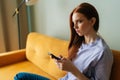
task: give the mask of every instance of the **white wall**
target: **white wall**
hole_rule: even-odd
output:
[[[38,0],[38,2],[33,8],[33,14],[35,14],[31,16],[33,16],[33,27],[35,31],[41,33],[56,37],[62,39],[66,39],[68,40],[70,35],[69,26],[69,15],[72,10],[79,4],[84,1],[84,2],[88,2],[94,5],[97,9],[99,13],[100,19],[100,29],[99,31],[100,33],[107,42],[112,49],[120,50],[120,45],[119,40],[120,42],[120,36],[119,32],[120,28],[119,23],[120,25],[120,10],[119,8],[120,4],[120,0]]]

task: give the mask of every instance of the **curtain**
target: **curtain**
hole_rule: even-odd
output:
[[[4,36],[3,32],[2,23],[2,17],[1,12],[0,14],[0,52],[2,52],[6,51],[5,46]],[[1,8],[1,2],[0,5],[0,12],[2,11]]]
[[[14,12],[16,7],[17,7],[17,4],[16,3],[20,4],[18,3],[21,1],[19,0],[18,0],[19,2],[15,2],[17,1],[15,0],[0,0],[0,52],[4,52],[14,50],[25,48],[26,42],[26,37],[28,33],[28,29],[27,16],[26,7],[24,4],[19,13],[19,15],[15,15],[13,18],[12,16]]]

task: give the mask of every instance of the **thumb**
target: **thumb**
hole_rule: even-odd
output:
[[[62,59],[64,57],[62,55],[58,55],[60,56],[58,57]]]

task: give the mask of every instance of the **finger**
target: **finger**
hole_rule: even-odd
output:
[[[62,63],[62,60],[56,60],[57,63]]]
[[[61,56],[60,54],[59,58],[63,58],[62,54]]]
[[[63,70],[63,66],[60,62],[59,67],[62,71]]]
[[[66,60],[66,58],[61,58],[61,60],[57,60],[58,63],[64,63]]]
[[[56,65],[59,66],[60,63],[55,59],[53,59]]]
[[[66,58],[61,58],[62,63],[63,62],[67,60]]]

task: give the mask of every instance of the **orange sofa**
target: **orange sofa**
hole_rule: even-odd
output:
[[[26,49],[17,50],[3,53],[0,53],[0,79],[3,80],[13,80],[15,75],[16,74],[20,72],[28,72],[37,74],[50,78],[52,80],[56,80],[61,77],[65,75],[67,73],[63,71],[58,69],[56,65],[53,60],[52,60],[48,54],[48,52],[52,52],[53,53],[57,56],[60,55],[64,55],[62,56],[67,57],[67,53],[68,41],[62,40],[45,35],[39,33],[33,32],[28,35],[26,46]],[[112,50],[113,52],[114,57],[114,61],[113,68],[111,74],[111,80],[120,80],[120,51]]]

